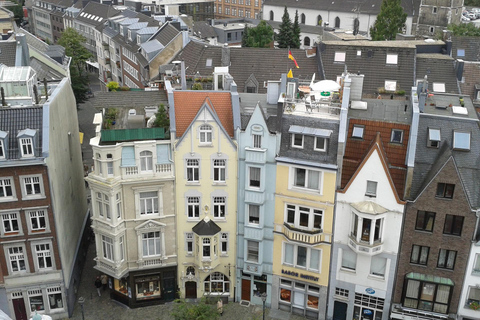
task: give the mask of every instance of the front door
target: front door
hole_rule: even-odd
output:
[[[168,301],[174,300],[176,291],[175,284],[175,277],[174,273],[170,272],[165,272],[164,275],[163,287],[164,289],[164,296],[163,298]]]
[[[333,320],[346,320],[347,308],[348,307],[346,303],[341,302],[337,301],[334,301],[334,309]]]
[[[246,301],[250,301],[251,283],[250,279],[242,279],[242,286],[241,299]]]
[[[13,304],[15,315],[16,320],[28,320],[25,306],[23,297],[18,299],[13,299]]]
[[[185,282],[185,298],[190,299],[196,299],[197,297],[197,293],[196,282],[192,281],[187,281],[189,282]]]

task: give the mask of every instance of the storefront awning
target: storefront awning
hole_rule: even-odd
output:
[[[416,280],[429,282],[441,284],[450,286],[454,286],[454,282],[451,279],[432,275],[426,275],[424,274],[411,272],[406,275],[406,278]]]

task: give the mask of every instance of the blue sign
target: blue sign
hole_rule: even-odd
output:
[[[374,295],[372,294],[375,294],[375,290],[372,288],[366,288],[365,291],[366,293]]]
[[[372,310],[366,309],[363,310],[364,315],[372,315],[373,314]]]

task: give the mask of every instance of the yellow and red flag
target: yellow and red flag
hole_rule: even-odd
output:
[[[288,58],[292,60],[295,64],[296,68],[300,68],[299,67],[297,63],[296,60],[293,56],[291,52],[291,50],[289,50],[288,54]]]

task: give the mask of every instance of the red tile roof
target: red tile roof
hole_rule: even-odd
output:
[[[215,111],[222,125],[231,138],[234,136],[233,112],[230,92],[218,92],[196,91],[174,91],[174,98],[176,133],[176,137],[181,137],[185,132],[205,102]]]

